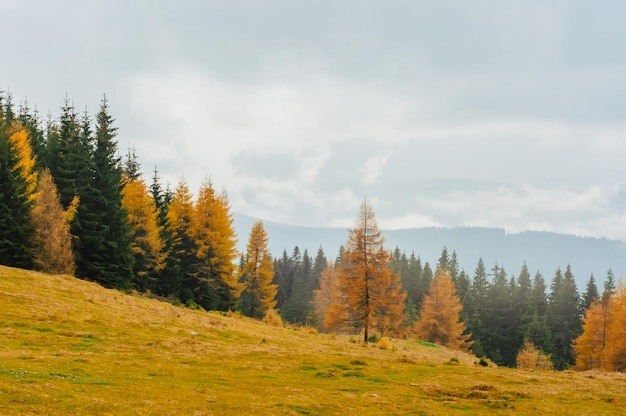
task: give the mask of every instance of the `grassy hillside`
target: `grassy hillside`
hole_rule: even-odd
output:
[[[66,276],[51,276],[0,266],[0,412],[4,415],[44,414],[153,415],[256,414],[360,415],[395,414],[448,415],[453,414],[553,414],[569,415],[622,414],[626,404],[626,377],[620,374],[523,371],[477,365],[475,357],[414,341],[394,340],[392,350],[361,344],[350,338],[318,334],[306,329],[277,328],[244,318],[181,308],[155,300],[124,294]]]

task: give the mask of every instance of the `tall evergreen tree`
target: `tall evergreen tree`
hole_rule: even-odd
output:
[[[585,292],[582,299],[581,307],[583,311],[589,309],[589,308],[593,302],[599,299],[599,295],[597,287],[595,281],[595,279],[592,273],[587,284]]]
[[[120,160],[116,155],[117,143],[115,139],[117,128],[113,126],[114,120],[109,113],[108,102],[104,97],[96,118],[95,147],[93,153],[93,159],[91,185],[79,194],[81,198],[78,213],[77,235],[78,239],[76,265],[76,273],[78,277],[94,280],[106,287],[121,289],[130,289],[133,280],[130,241],[127,214],[122,205],[123,173]]]
[[[582,330],[581,318],[579,304],[580,301],[574,278],[569,264],[564,275],[559,268],[556,273],[551,285],[551,292],[549,302],[549,308],[548,321],[552,337],[553,348],[552,353],[552,359],[556,370],[563,370],[575,364],[575,357],[571,345],[573,340],[579,336]]]
[[[28,178],[28,173],[19,167],[22,161],[12,137],[15,137],[17,125],[12,122],[7,112],[11,111],[10,104],[2,107],[2,97],[0,93],[0,264],[24,268],[31,268],[33,264],[32,236],[33,232],[30,219],[30,213],[32,205],[32,195],[29,191],[30,185]]]

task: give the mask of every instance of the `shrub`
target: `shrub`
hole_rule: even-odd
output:
[[[381,337],[375,344],[376,347],[380,349],[389,350],[394,350],[394,347],[390,338],[386,337]]]
[[[283,323],[282,319],[276,310],[272,308],[273,309],[268,309],[263,319],[263,322],[276,327],[282,327]]]
[[[517,368],[524,369],[553,370],[553,365],[550,355],[544,353],[537,349],[532,343],[527,340],[525,340],[523,347],[518,354],[517,359]]]

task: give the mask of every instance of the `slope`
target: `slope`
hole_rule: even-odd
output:
[[[238,316],[190,310],[141,296],[125,294],[67,276],[52,276],[0,266],[0,408],[4,415],[43,414],[123,415],[152,414],[343,414],[356,411],[360,414],[554,414],[620,414],[626,403],[626,379],[620,375],[538,372],[526,372],[477,365],[474,357],[439,347],[407,340],[397,340],[377,346],[360,344],[350,337],[322,335],[308,328],[278,328]]]

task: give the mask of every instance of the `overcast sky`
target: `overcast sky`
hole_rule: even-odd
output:
[[[155,164],[165,182],[174,188],[182,176],[195,192],[205,177],[227,190],[233,211],[279,222],[303,225],[352,226],[364,196],[371,202],[381,228],[406,228],[428,226],[494,226],[516,232],[529,229],[626,239],[626,29],[626,1],[527,0],[513,1],[293,1],[154,1],[53,1],[0,0],[0,35],[3,40],[0,88],[11,92],[17,104],[25,99],[43,115],[58,116],[66,94],[78,109],[96,113],[103,93],[107,95],[118,128],[121,153],[134,145],[148,182]]]

